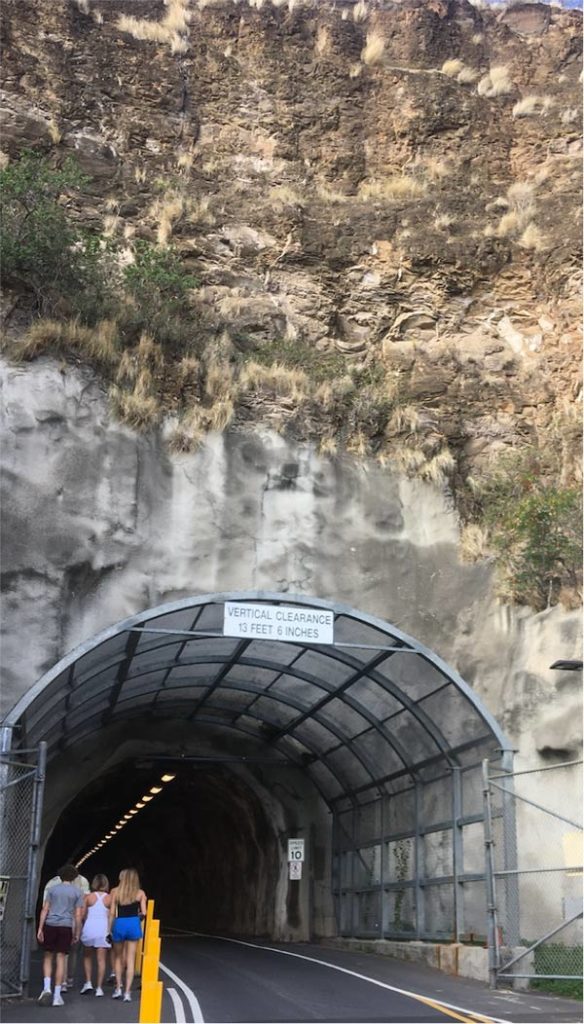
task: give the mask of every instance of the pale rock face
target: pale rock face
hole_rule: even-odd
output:
[[[92,375],[45,360],[25,367],[3,366],[4,573],[4,709],[8,708],[60,657],[107,626],[147,608],[192,594],[261,589],[318,596],[346,603],[387,620],[437,652],[469,681],[527,763],[560,750],[571,757],[580,751],[579,679],[548,669],[553,660],[578,656],[580,615],[558,607],[538,614],[499,605],[492,596],[490,567],[461,565],[457,551],[458,523],[447,495],[424,483],[397,476],[374,464],[359,464],[347,457],[330,462],[269,432],[211,436],[197,454],[171,458],[158,435],[140,436],[110,420],[106,399]]]

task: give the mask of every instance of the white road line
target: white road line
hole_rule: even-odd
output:
[[[187,1000],[193,1019],[193,1024],[205,1024],[201,1009],[197,999],[195,995],[189,987],[170,969],[160,962],[160,969],[168,975],[183,992]]]
[[[175,1020],[176,1024],[187,1024],[182,1001],[176,990],[172,988],[167,988],[167,992],[171,999],[175,1015]]]
[[[222,936],[210,935],[203,933],[194,933],[206,938],[221,940],[298,958],[325,966],[368,982],[377,986],[412,998],[421,1002],[426,1002],[429,997],[385,983],[373,978],[345,968],[333,963],[290,951],[275,948]],[[445,1009],[449,1009],[490,1021],[494,1024],[510,1024],[509,1021],[476,1011],[472,1011],[446,1002],[441,999],[435,999],[434,1003],[442,1005]]]

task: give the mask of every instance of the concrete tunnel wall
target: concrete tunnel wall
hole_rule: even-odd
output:
[[[163,925],[220,934],[266,936],[275,941],[300,941],[335,934],[330,879],[331,815],[308,778],[290,762],[277,765],[264,760],[272,754],[239,736],[193,728],[177,718],[161,722],[136,718],[129,723],[113,723],[80,749],[75,746],[49,764],[43,817],[41,861],[43,882],[69,857],[76,859],[93,846],[165,771],[176,772],[176,780],[107,845],[80,868],[87,877],[104,870],[113,885],[122,867],[137,866],[148,895],[154,897]],[[307,859],[300,883],[288,880],[287,839],[296,835],[306,839]],[[218,760],[170,764],[151,759],[163,756],[176,757],[177,752]],[[261,761],[221,762],[222,757],[259,757]]]

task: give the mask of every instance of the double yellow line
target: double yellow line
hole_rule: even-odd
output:
[[[485,1016],[469,1011],[464,1015],[442,1004],[427,997],[412,994],[415,999],[440,1012],[441,1014],[446,1015],[457,1021],[462,1022],[462,1024],[492,1024],[493,1018]]]

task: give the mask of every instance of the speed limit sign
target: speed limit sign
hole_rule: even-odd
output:
[[[288,839],[288,862],[304,862],[304,855],[305,841],[301,838],[297,838],[293,839]]]

